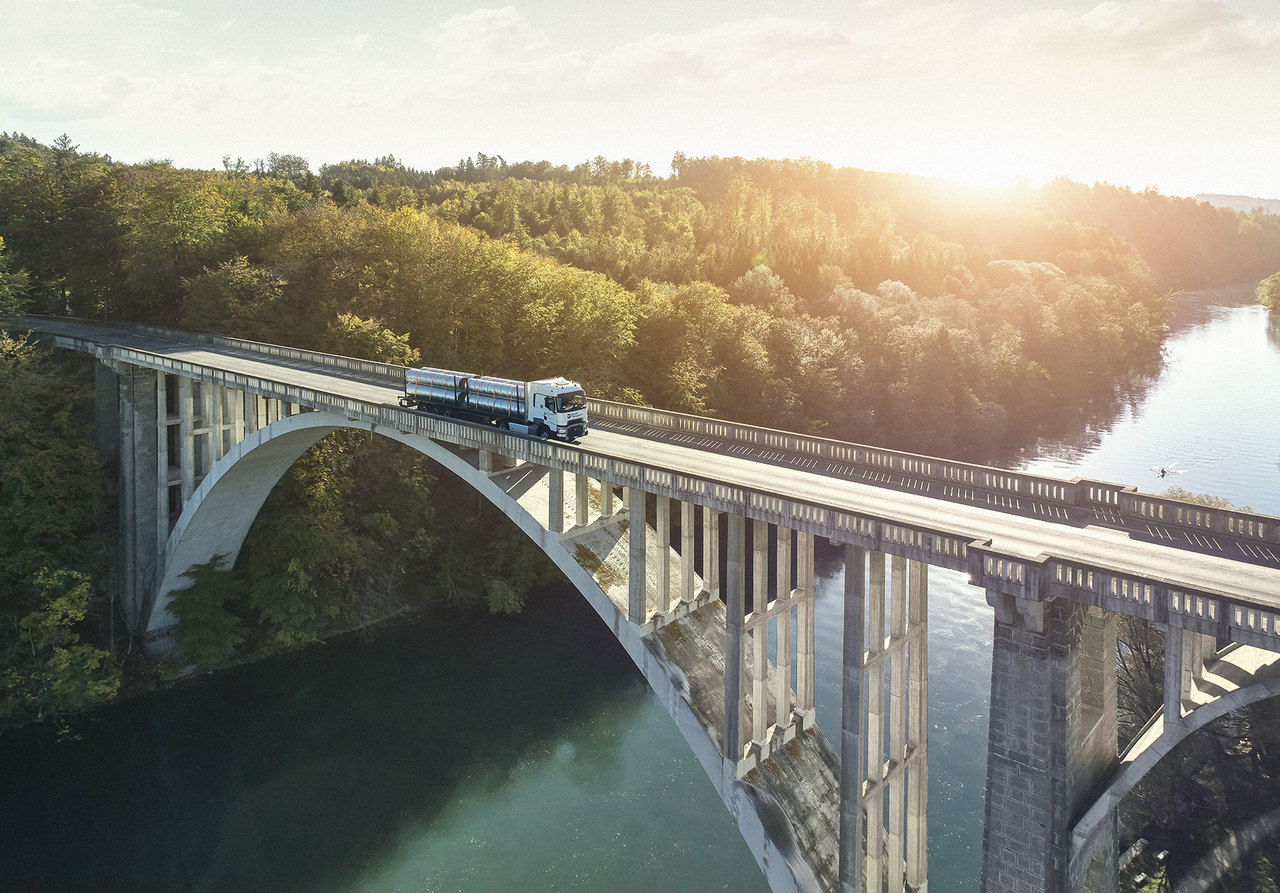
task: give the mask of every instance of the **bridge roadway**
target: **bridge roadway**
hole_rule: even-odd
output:
[[[944,531],[967,541],[989,540],[992,551],[1033,561],[1047,555],[1093,567],[1107,567],[1126,573],[1236,600],[1270,611],[1280,610],[1280,563],[1254,556],[1238,560],[1198,551],[1195,541],[1157,543],[1139,540],[1122,530],[1063,517],[1035,516],[927,496],[911,490],[848,479],[831,473],[831,464],[818,461],[794,465],[779,463],[776,453],[703,438],[684,443],[638,425],[593,422],[592,431],[573,448],[589,453],[693,475],[920,528]],[[228,372],[257,377],[367,402],[375,406],[397,405],[400,387],[389,378],[360,374],[307,362],[266,356],[232,348],[179,341],[153,334],[64,320],[36,320],[39,331],[105,345],[114,344]]]

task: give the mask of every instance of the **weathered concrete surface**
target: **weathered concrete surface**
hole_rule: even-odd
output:
[[[1055,600],[1043,605],[1024,605],[1020,616],[1004,616],[998,608],[994,630],[982,884],[985,893],[1065,893],[1077,886],[1068,876],[1072,852],[1071,820],[1082,811],[1098,777],[1110,765],[1116,753],[1114,660],[1105,660],[1115,652],[1115,615],[1099,615],[1071,603]],[[1115,885],[1107,876],[1114,864],[1114,846],[1103,846],[1104,862],[1090,884],[1101,893]]]

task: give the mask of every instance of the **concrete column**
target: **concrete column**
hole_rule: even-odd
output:
[[[243,407],[244,429],[246,436],[255,432],[260,429],[258,411],[258,395],[245,391],[243,394]]]
[[[752,740],[761,743],[765,741],[768,725],[767,682],[768,656],[768,621],[756,623],[752,630]],[[752,552],[752,597],[751,612],[763,616],[767,609],[768,595],[768,523],[756,519],[753,523]]]
[[[167,400],[166,373],[156,372],[157,439],[156,452],[157,475],[156,480],[156,546],[158,555],[163,553],[170,530],[168,520],[170,516],[169,501],[169,474]]]
[[[1086,805],[1093,787],[1114,762],[1116,749],[1115,668],[1115,616],[1062,600],[1051,600],[1023,613],[1021,604],[1014,624],[995,620],[982,881],[983,893],[1059,893],[1066,890],[1071,848],[1070,823]],[[1093,877],[1115,876],[1106,866]]]
[[[119,377],[113,369],[99,361],[95,361],[95,417],[99,458],[106,469],[115,469],[120,461],[121,431],[119,381]]]
[[[656,498],[656,536],[657,540],[656,557],[656,584],[657,612],[664,613],[671,609],[670,585],[670,498],[659,494]]]
[[[194,467],[194,482],[197,487],[210,470],[214,456],[214,443],[216,428],[216,421],[214,411],[215,404],[212,384],[205,382],[193,383],[193,391],[198,389],[198,404],[196,411],[195,427],[193,430],[196,460]]]
[[[181,473],[182,495],[184,505],[190,500],[196,484],[195,475],[195,464],[194,419],[195,409],[192,391],[193,380],[184,377],[179,379],[178,388],[178,407],[180,422],[180,433],[179,438],[182,452],[180,462]]]
[[[630,548],[629,595],[628,618],[631,623],[638,625],[648,620],[646,574],[646,536],[647,524],[645,516],[645,492],[626,487],[624,491],[628,513]]]
[[[803,729],[813,727],[815,719],[815,658],[814,635],[814,558],[812,534],[799,530],[796,535],[797,553],[797,652],[796,656],[797,672],[797,684],[796,695],[797,707],[803,717]]]
[[[1178,627],[1168,627],[1165,632],[1164,693],[1163,715],[1165,727],[1169,728],[1182,721],[1183,689],[1184,672],[1183,663],[1185,650],[1183,629]]]
[[[906,678],[907,584],[907,559],[894,555],[891,561],[891,583],[888,711],[889,715],[889,744],[887,754],[890,767],[902,767],[906,758]],[[905,875],[905,772],[894,772],[886,785],[889,802],[888,839],[886,865],[889,893],[902,893]]]
[[[703,566],[703,591],[712,597],[718,597],[720,592],[719,570],[720,564],[719,514],[704,506],[703,513],[704,553]]]
[[[575,474],[575,515],[574,520],[576,526],[583,527],[589,523],[589,478],[582,474]]]
[[[495,456],[492,452],[480,449],[477,458],[477,467],[480,472],[488,475],[494,471],[495,463]]]
[[[913,889],[920,890],[928,879],[928,759],[927,754],[928,714],[928,563],[912,561],[910,567],[908,622],[909,626],[908,681],[908,718],[907,737],[909,752],[906,780],[907,788],[906,822],[907,828],[906,881]]]
[[[869,568],[870,589],[867,610],[868,615],[866,669],[866,778],[873,793],[867,801],[865,814],[867,846],[866,855],[866,882],[868,891],[882,891],[885,871],[884,852],[884,794],[882,784],[884,777],[885,678],[884,647],[886,578],[884,554],[874,551],[870,553]]]
[[[559,469],[548,469],[547,474],[549,485],[548,497],[549,503],[549,511],[548,528],[551,533],[562,534],[565,528],[564,495],[564,471]]]
[[[157,485],[161,478],[157,463],[157,434],[158,428],[156,372],[129,366],[119,376],[121,433],[120,524],[123,552],[123,609],[127,627],[132,635],[142,636],[146,629],[158,575]]]
[[[231,447],[237,445],[244,440],[245,434],[244,398],[242,392],[234,390],[228,390],[227,395],[229,403],[228,410],[228,421],[231,431]]]
[[[687,603],[692,601],[694,596],[695,564],[696,535],[695,512],[695,503],[685,501],[681,503],[680,527],[681,531],[681,550],[680,557],[681,579],[680,588],[682,601]]]
[[[774,691],[778,721],[782,725],[788,722],[794,703],[791,684],[792,650],[791,621],[793,610],[789,605],[777,614],[777,660]],[[775,590],[777,599],[790,599],[792,595],[792,529],[784,527],[777,527],[777,555]]]
[[[840,893],[863,893],[862,876],[862,791],[864,756],[862,686],[865,645],[864,636],[866,588],[864,549],[846,544],[843,634],[841,733],[841,753],[839,883]],[[779,656],[785,650],[779,645]]]
[[[724,748],[725,768],[728,778],[736,780],[737,764],[744,754],[742,743],[742,638],[745,607],[745,518],[732,513],[728,518],[726,577],[726,644],[725,657]]]
[[[210,466],[224,455],[224,436],[223,431],[225,423],[224,402],[224,390],[220,385],[208,383],[207,387],[210,393],[210,453],[209,458]]]
[[[601,515],[606,518],[611,517],[614,513],[614,488],[612,484],[604,481],[600,481],[601,493]]]

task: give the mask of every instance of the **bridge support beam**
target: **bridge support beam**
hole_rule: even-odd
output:
[[[703,534],[704,538],[703,563],[703,592],[711,598],[718,598],[720,593],[720,563],[721,559],[720,538],[720,514],[703,506]]]
[[[589,489],[590,480],[588,476],[581,474],[575,474],[575,501],[574,522],[576,527],[585,527],[590,522]]]
[[[681,599],[686,605],[691,604],[695,596],[694,588],[695,574],[695,554],[697,530],[695,522],[695,503],[685,501],[680,503],[680,523],[681,539],[680,562],[680,589]]]
[[[129,365],[118,372],[120,449],[120,505],[122,606],[127,629],[134,636],[144,636],[152,606],[160,555],[157,510],[157,488],[161,479],[158,464],[157,443],[158,437],[157,376],[155,372]]]
[[[546,469],[549,484],[548,501],[549,514],[548,523],[548,530],[554,534],[563,534],[565,529],[564,471],[559,469]]]
[[[1091,791],[1116,758],[1116,616],[1059,599],[1037,604],[989,589],[987,601],[997,607],[994,635],[982,880],[982,893],[1073,893],[1080,890],[1103,892],[1113,889],[1115,874],[1115,840],[1102,847],[1103,859],[1082,878],[1070,878],[1071,825],[1087,805]]]
[[[1167,627],[1165,633],[1165,663],[1164,714],[1166,725],[1181,722],[1185,714],[1196,708],[1195,694],[1204,677],[1206,663],[1217,654],[1217,640],[1213,637],[1176,627]]]
[[[842,893],[924,891],[927,887],[927,564],[893,556],[887,576],[884,556],[846,545],[841,766],[840,887]]]
[[[629,531],[628,619],[632,624],[640,625],[648,619],[646,574],[646,538],[647,524],[645,516],[645,492],[627,487],[624,491],[628,513]]]
[[[727,527],[726,594],[726,628],[723,750],[726,780],[736,780],[744,751],[742,743],[742,678],[745,596],[745,517],[729,514]]]
[[[840,893],[864,893],[862,847],[864,810],[862,796],[866,755],[863,716],[866,603],[866,554],[863,548],[846,544],[844,601],[841,726],[841,784],[839,865],[838,872]]]

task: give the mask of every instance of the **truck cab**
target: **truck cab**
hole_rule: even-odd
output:
[[[533,431],[542,431],[561,439],[571,441],[586,435],[588,426],[586,397],[580,385],[563,378],[552,378],[527,383],[527,410],[529,425]]]

